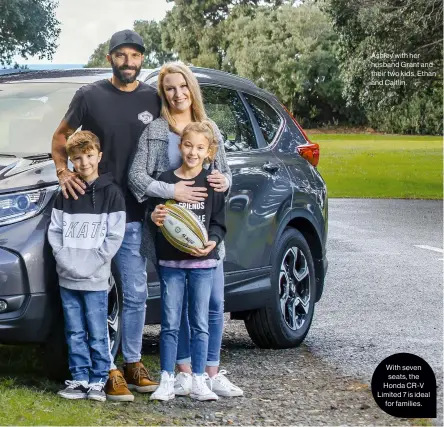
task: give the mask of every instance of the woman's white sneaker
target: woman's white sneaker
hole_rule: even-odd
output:
[[[192,387],[190,396],[192,399],[196,399],[200,401],[218,400],[218,396],[213,392],[209,389],[206,383],[206,376],[193,374],[192,377]]]
[[[162,371],[160,383],[157,389],[151,394],[150,399],[153,400],[167,401],[175,398],[174,385],[174,374],[170,374],[166,371]]]
[[[225,370],[221,370],[218,374],[211,378],[208,376],[206,376],[206,382],[209,388],[215,393],[219,396],[226,397],[238,397],[243,396],[243,390],[236,386],[227,379],[224,375],[228,372]]]
[[[182,396],[186,396],[190,395],[192,387],[192,378],[191,374],[183,372],[181,372],[176,375],[174,386],[174,391],[176,395]]]

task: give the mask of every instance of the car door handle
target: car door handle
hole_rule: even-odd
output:
[[[263,164],[262,168],[266,171],[272,173],[274,173],[278,171],[279,169],[279,165],[274,163],[268,162],[267,162]]]

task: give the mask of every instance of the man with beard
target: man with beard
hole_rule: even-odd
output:
[[[52,144],[52,156],[56,166],[57,174],[64,197],[76,199],[85,193],[86,186],[76,173],[68,169],[65,146],[68,136],[81,126],[83,130],[89,130],[99,137],[102,147],[103,155],[99,167],[99,173],[111,172],[125,197],[127,222],[123,243],[114,259],[122,283],[123,299],[122,326],[122,350],[124,361],[123,374],[112,364],[107,384],[105,389],[108,399],[118,401],[131,401],[135,399],[129,389],[133,389],[139,392],[153,392],[157,386],[149,377],[146,369],[141,362],[142,337],[144,324],[147,294],[146,259],[139,254],[142,231],[143,208],[127,188],[127,180],[128,170],[140,136],[147,124],[160,115],[160,102],[155,89],[137,79],[143,63],[145,49],[142,38],[132,30],[124,30],[116,33],[111,37],[107,59],[111,65],[113,72],[112,77],[81,87],[74,96],[66,114],[54,134]]]

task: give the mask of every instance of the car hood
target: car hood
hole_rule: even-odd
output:
[[[55,166],[51,158],[48,154],[42,154],[23,157],[18,157],[14,155],[4,155],[0,154],[0,193],[7,193],[42,187],[53,185],[58,183]]]

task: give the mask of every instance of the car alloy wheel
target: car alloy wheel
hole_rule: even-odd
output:
[[[288,249],[283,257],[280,269],[279,278],[279,296],[281,312],[285,322],[289,328],[295,331],[303,326],[309,313],[310,303],[310,274],[308,264],[305,256],[299,247],[294,246]]]
[[[251,311],[244,321],[248,332],[252,340],[261,348],[283,348],[296,347],[302,343],[310,328],[314,313],[316,290],[316,282],[314,264],[311,249],[302,233],[294,228],[288,226],[277,240],[271,256],[272,266],[270,274],[270,295],[263,308]]]

